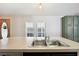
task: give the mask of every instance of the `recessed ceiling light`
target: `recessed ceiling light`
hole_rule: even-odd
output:
[[[40,9],[43,7],[41,2],[38,6]]]

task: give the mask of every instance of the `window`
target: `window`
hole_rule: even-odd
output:
[[[37,32],[37,37],[44,37],[45,36],[45,32],[44,28],[38,28],[37,30],[38,34]]]
[[[42,39],[46,38],[45,37],[45,31],[46,27],[45,29],[45,23],[37,23],[36,27],[37,25],[37,39],[41,38]]]
[[[26,37],[35,37],[39,38],[37,37],[42,38],[43,37],[44,39],[45,35],[45,31],[46,27],[45,29],[45,23],[39,23],[35,24],[30,22],[27,22],[26,25]],[[34,26],[35,25],[37,26]]]
[[[27,22],[26,25],[26,37],[34,37],[34,27],[33,23],[29,22]]]
[[[27,37],[34,37],[34,29],[32,28],[27,28]]]

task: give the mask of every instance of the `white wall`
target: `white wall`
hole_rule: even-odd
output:
[[[11,32],[11,36],[16,37],[20,37],[18,36],[22,37],[25,37],[25,24],[26,20],[30,17],[25,16],[27,17],[23,16],[15,16],[11,18],[11,28],[10,26]]]
[[[11,34],[14,38],[16,36],[25,37],[25,22],[26,22],[30,21],[35,23],[40,22],[45,22],[46,24],[46,26],[47,30],[46,28],[48,35],[49,35],[53,37],[57,36],[61,36],[61,23],[60,16],[15,16],[17,17],[12,17],[11,22]]]
[[[61,22],[60,24],[61,20],[60,22],[60,16],[33,16],[32,21],[36,23],[39,22],[45,22],[46,24],[46,30],[49,36],[60,36],[61,34]]]

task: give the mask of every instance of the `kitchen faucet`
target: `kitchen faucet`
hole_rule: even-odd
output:
[[[45,41],[48,46],[47,42],[48,44],[49,41],[49,36],[45,36]]]

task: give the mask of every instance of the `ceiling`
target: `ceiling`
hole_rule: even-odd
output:
[[[37,16],[35,15],[39,16],[37,15],[46,16],[57,16],[70,15],[75,15],[73,14],[78,15],[79,15],[79,3],[42,3],[43,8],[40,10],[38,6],[38,3],[34,4],[35,3],[0,3],[0,15],[7,15],[5,16],[10,15],[10,16],[19,15],[33,15]]]

